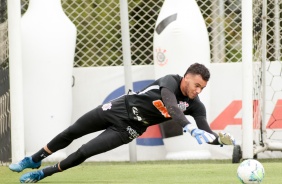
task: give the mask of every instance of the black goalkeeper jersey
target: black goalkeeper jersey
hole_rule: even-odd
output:
[[[140,122],[144,126],[149,126],[167,121],[172,119],[167,110],[163,102],[161,95],[161,88],[165,87],[175,94],[177,100],[178,106],[183,112],[186,115],[191,115],[195,120],[199,128],[203,128],[202,129],[212,133],[208,124],[206,120],[206,110],[204,105],[197,96],[195,99],[190,99],[186,96],[183,95],[180,89],[180,84],[182,77],[178,75],[167,75],[155,81],[150,85],[135,94],[127,95],[126,94],[125,99],[130,119]],[[180,126],[185,126],[184,124]]]

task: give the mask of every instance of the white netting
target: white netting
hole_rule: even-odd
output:
[[[254,125],[255,131],[254,137],[256,145],[262,146],[268,150],[281,150],[280,146],[277,144],[273,147],[271,142],[278,140],[282,143],[282,137],[280,136],[282,127],[282,117],[281,113],[282,107],[282,74],[281,49],[281,8],[281,3],[277,0],[271,0],[267,1],[267,8],[265,8],[266,12],[263,14],[263,1],[259,0],[255,0],[253,6],[253,23],[254,27],[253,32],[253,49],[254,53],[253,58],[254,61],[253,66],[253,97],[254,101],[253,106],[254,114]]]

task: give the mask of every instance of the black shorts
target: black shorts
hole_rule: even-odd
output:
[[[96,109],[97,112],[103,121],[109,123],[112,127],[118,131],[122,132],[126,132],[127,136],[130,139],[126,141],[130,141],[135,138],[136,138],[141,135],[145,132],[147,127],[146,127],[139,122],[135,120],[130,119],[127,110],[124,96],[121,97],[106,104],[98,106]]]

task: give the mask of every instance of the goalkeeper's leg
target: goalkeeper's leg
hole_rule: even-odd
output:
[[[106,128],[110,125],[103,120],[104,119],[98,118],[102,116],[100,116],[98,110],[97,111],[98,108],[95,109],[87,113],[80,118],[72,125],[52,139],[50,142],[36,153],[29,157],[25,157],[24,159],[17,163],[12,164],[9,166],[10,170],[17,172],[21,172],[23,170],[27,168],[39,168],[41,165],[41,160],[42,160],[50,155],[55,152],[66,147],[74,140],[84,135],[94,132],[106,129]]]
[[[127,143],[131,141],[126,131],[119,131],[112,127],[110,127],[103,132],[98,136],[87,143],[83,145],[75,152],[59,163],[61,170],[66,170],[77,165],[78,165],[83,162],[88,158],[90,157],[113,149]]]
[[[28,173],[23,175],[20,180],[23,182],[33,180],[39,181],[46,177],[65,170],[78,165],[85,161],[88,158],[94,155],[96,155],[113,149],[117,147],[127,143],[131,141],[127,132],[125,131],[119,131],[112,127],[110,127],[107,129],[98,136],[90,141],[86,144],[82,145],[78,150],[67,157],[67,158],[60,162],[52,166],[47,167],[42,170]],[[37,176],[41,173],[40,177]],[[39,180],[37,179],[40,178]]]
[[[68,146],[72,141],[85,135],[91,133],[106,129],[109,125],[109,123],[105,122],[105,120],[101,118],[100,110],[99,106],[91,111],[85,114],[81,117],[72,125],[52,139],[47,145],[48,150],[49,149],[51,153],[53,153]]]

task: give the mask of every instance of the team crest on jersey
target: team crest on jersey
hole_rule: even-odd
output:
[[[105,104],[102,106],[103,111],[104,110],[105,111],[109,109],[111,109],[112,105],[112,103],[110,102]]]
[[[183,103],[183,101],[179,101],[179,105],[178,103],[179,108],[183,111],[187,110],[185,109],[190,105],[188,103],[184,101]]]

